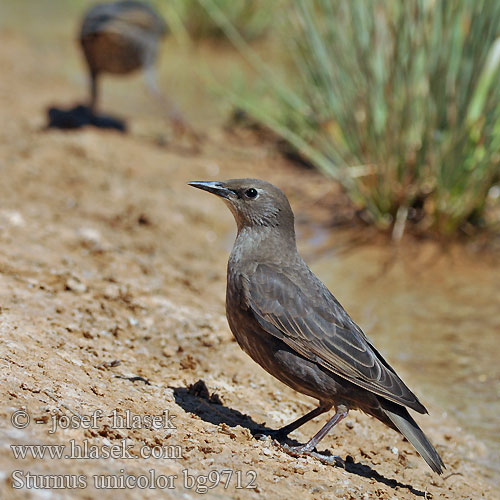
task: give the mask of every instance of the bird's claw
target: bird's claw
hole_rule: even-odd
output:
[[[275,440],[274,443],[276,445],[291,456],[298,457],[306,455],[311,455],[311,453],[314,453],[314,450],[310,451],[308,451],[304,449],[304,445],[296,446],[291,446],[285,443],[279,443],[279,442]]]
[[[308,456],[315,458],[321,462],[327,465],[337,466],[345,468],[345,461],[341,457],[333,455],[328,455],[317,452],[316,449],[310,451],[306,450],[304,445],[296,446],[290,446],[286,444],[282,444],[275,441],[273,443],[279,447],[288,454],[295,457]]]
[[[313,452],[309,452],[309,455],[323,463],[327,465],[336,466],[346,469],[345,468],[346,465],[344,460],[340,457],[335,455],[327,455],[317,452],[311,451]]]

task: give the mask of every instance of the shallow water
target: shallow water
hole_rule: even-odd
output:
[[[341,252],[338,245],[311,258],[311,244],[326,238],[317,234],[309,235],[303,247],[303,253],[314,271],[326,284],[383,354],[417,393],[424,404],[429,404],[454,417],[466,432],[474,435],[486,445],[489,454],[480,461],[487,475],[497,482],[500,478],[500,263],[491,256],[471,255],[459,247],[445,252],[436,245],[429,243],[409,249],[401,248],[397,257],[393,249],[379,246],[364,246]]]

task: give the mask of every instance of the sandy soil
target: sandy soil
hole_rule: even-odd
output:
[[[137,115],[130,135],[92,130],[69,132],[43,130],[45,108],[56,100],[69,103],[76,95],[70,81],[51,70],[57,64],[49,59],[42,69],[31,44],[20,36],[3,31],[0,38],[0,118],[0,335],[1,404],[0,439],[1,498],[131,498],[194,498],[204,493],[204,476],[209,475],[207,498],[290,498],[393,499],[434,498],[453,499],[500,498],[471,460],[483,452],[483,447],[464,435],[452,420],[434,416],[419,418],[449,468],[443,478],[433,474],[408,443],[373,419],[354,412],[320,446],[346,459],[346,469],[324,465],[311,458],[292,458],[267,440],[259,441],[252,436],[264,427],[276,428],[309,410],[316,403],[284,387],[247,358],[232,339],[224,315],[225,267],[233,229],[232,217],[221,202],[186,186],[186,181],[251,176],[267,178],[285,188],[295,209],[320,221],[335,196],[335,188],[325,188],[322,178],[284,163],[260,146],[243,142],[219,128],[207,131],[207,142],[198,155],[176,145],[159,146],[150,131],[159,129],[158,118]],[[67,453],[72,442],[103,453],[117,444],[116,458],[74,459],[15,459],[11,444],[65,444]],[[28,479],[28,474],[64,479],[75,489],[13,489]],[[95,491],[94,476],[128,477],[128,489]],[[148,420],[134,421],[137,428],[118,428],[113,412],[135,418],[165,414],[155,429]],[[325,416],[305,426],[291,436],[303,443],[325,421]],[[167,458],[141,458],[141,451],[162,452]],[[141,474],[149,488],[142,492],[134,483]],[[156,489],[149,487],[156,476]],[[60,427],[50,433],[55,421]]]

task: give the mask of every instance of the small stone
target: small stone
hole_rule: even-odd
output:
[[[175,351],[168,347],[164,347],[162,351],[163,356],[169,358],[175,355]]]
[[[84,293],[87,289],[86,285],[79,280],[78,278],[74,277],[69,277],[65,284],[65,288],[66,290],[75,292],[80,293]]]

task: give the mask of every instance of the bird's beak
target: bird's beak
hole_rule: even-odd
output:
[[[229,198],[234,196],[235,193],[224,185],[224,183],[217,181],[194,181],[187,184],[190,186],[204,190],[223,198],[229,199]]]

